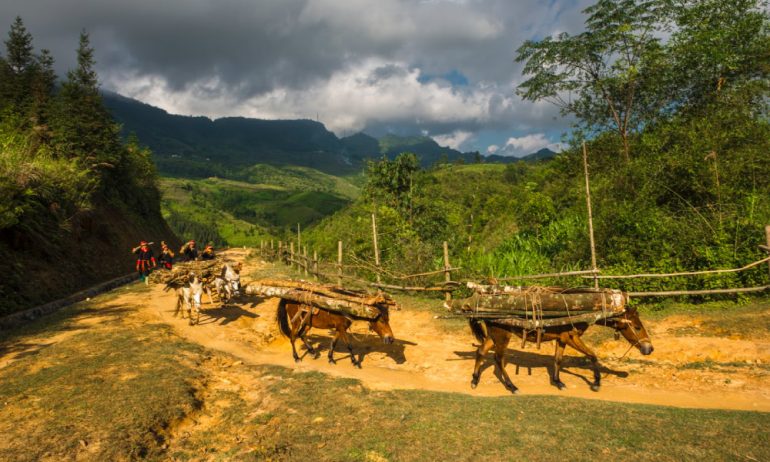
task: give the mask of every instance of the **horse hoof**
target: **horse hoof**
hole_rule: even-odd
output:
[[[600,385],[598,384],[591,384],[590,387],[591,391],[596,392],[598,392],[600,389]]]
[[[352,364],[356,367],[356,368],[361,369],[362,367],[360,362],[356,362]]]
[[[566,389],[566,385],[563,382],[559,381],[555,381],[551,383],[558,389],[561,390]]]
[[[295,363],[299,364],[300,362],[301,364],[301,358],[295,358]]]
[[[479,383],[475,381],[471,381],[471,387],[472,389],[476,389],[478,384]]]

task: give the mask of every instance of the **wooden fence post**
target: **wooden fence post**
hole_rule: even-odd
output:
[[[312,269],[315,279],[318,280],[319,278],[319,264],[317,250],[314,249],[313,254],[313,271]]]
[[[301,245],[301,236],[300,225],[298,222],[297,227],[297,249],[298,253],[301,253],[302,246]]]
[[[376,214],[372,213],[372,222],[373,242],[375,257],[375,264],[377,269],[376,278],[378,284],[381,283],[381,279],[379,269],[380,271],[380,258],[378,246],[376,224],[376,220],[375,215]]]
[[[278,243],[278,253],[277,258],[278,262],[284,263],[283,262],[283,242],[279,240]]]
[[[588,171],[587,148],[584,140],[582,144],[583,152],[583,159],[585,179],[586,189],[586,196],[588,217],[589,229],[590,245],[592,264],[592,270],[595,272],[594,277],[594,288],[598,290],[598,280],[596,272],[597,270],[596,254],[594,236],[592,217],[592,211],[590,195],[589,175]]]
[[[444,241],[443,244],[444,268],[445,279],[445,283],[449,283],[451,280],[450,262],[449,260],[448,245],[447,241]],[[451,301],[452,295],[452,291],[445,291],[445,301]]]
[[[342,286],[343,264],[343,244],[341,240],[338,243],[337,269],[337,285],[341,287]]]
[[[292,240],[290,243],[289,265],[293,270],[295,262],[294,242]]]
[[[770,246],[770,225],[766,225],[765,229],[766,239],[766,244],[769,248]],[[770,262],[768,262],[768,270],[770,273]],[[770,256],[770,252],[769,251],[768,256]]]
[[[309,276],[308,275],[309,258],[308,257],[308,250],[307,246],[304,246],[304,272],[305,277]]]

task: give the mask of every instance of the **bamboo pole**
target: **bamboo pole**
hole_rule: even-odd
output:
[[[583,152],[583,159],[585,179],[586,189],[586,197],[588,217],[590,244],[591,249],[592,270],[596,272],[597,270],[597,266],[595,245],[592,215],[592,211],[590,193],[590,184],[589,180],[587,148],[584,140],[582,144]],[[598,278],[594,277],[594,288],[598,289]]]
[[[766,225],[765,229],[766,239],[767,246],[770,247],[770,225]],[[770,262],[768,262],[768,270],[770,273]]]
[[[342,287],[343,265],[343,244],[341,240],[339,240],[338,243],[337,267],[337,285]]]
[[[648,297],[667,296],[690,295],[700,295],[723,294],[746,293],[760,292],[770,290],[770,285],[746,288],[724,289],[694,290],[650,292],[629,292],[628,297]]]
[[[533,275],[526,275],[513,277],[509,277],[497,278],[498,281],[518,280],[535,279],[542,279],[546,278],[567,276],[586,275],[595,275],[599,273],[599,270],[582,270],[580,271],[572,271],[566,272],[552,273]]]
[[[770,263],[770,257],[766,257],[766,258],[756,261],[742,267],[738,268],[711,270],[694,271],[690,272],[668,273],[649,273],[629,275],[613,275],[595,276],[599,279],[629,279],[644,278],[667,277],[688,276],[710,274],[720,274],[745,271],[766,262]]]
[[[450,269],[451,267],[449,259],[448,246],[448,242],[444,240],[443,245],[444,267],[445,283],[449,283],[451,280],[451,273]],[[445,301],[450,301],[452,297],[452,291],[445,291]]]
[[[372,213],[372,224],[373,242],[375,258],[375,264],[377,269],[376,278],[378,284],[381,283],[381,279],[379,271],[380,269],[380,258],[377,238],[376,219],[375,215],[376,214]]]

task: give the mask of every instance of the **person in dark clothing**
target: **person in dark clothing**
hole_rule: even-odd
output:
[[[158,263],[162,266],[161,267],[169,270],[172,269],[174,257],[174,253],[170,249],[165,242],[166,241],[161,241],[162,252],[158,259]]]
[[[138,246],[131,250],[137,256],[136,265],[136,269],[140,276],[140,278],[145,284],[149,284],[148,277],[153,268],[157,266],[157,264],[152,250],[149,246],[148,242],[142,240]]]
[[[198,257],[198,252],[196,246],[195,240],[191,240],[181,247],[180,252],[184,261],[195,261]]]
[[[201,259],[204,260],[211,260],[215,259],[214,249],[212,244],[208,244],[201,255]]]

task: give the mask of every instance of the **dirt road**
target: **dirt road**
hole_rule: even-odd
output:
[[[280,365],[302,371],[314,370],[335,376],[356,378],[372,389],[418,389],[463,393],[482,396],[508,395],[494,372],[490,355],[477,390],[471,390],[469,383],[475,354],[475,340],[468,330],[447,329],[429,312],[411,309],[407,306],[392,314],[391,325],[398,340],[392,345],[384,345],[376,335],[369,333],[366,323],[354,323],[355,350],[364,363],[362,369],[353,368],[346,352],[338,346],[336,366],[328,364],[325,357],[330,337],[326,331],[314,330],[309,337],[314,345],[320,345],[322,350],[318,360],[307,354],[301,363],[295,364],[291,356],[288,340],[281,336],[275,321],[276,299],[256,300],[239,305],[220,307],[208,303],[204,305],[200,325],[189,326],[186,320],[173,317],[174,297],[157,287],[147,295],[126,294],[118,301],[137,307],[144,318],[170,324],[181,337],[211,349],[228,353],[247,363]],[[669,318],[658,323],[646,322],[656,350],[651,356],[643,357],[635,349],[622,359],[628,348],[627,342],[602,335],[592,340],[603,363],[603,387],[598,393],[590,391],[588,383],[591,378],[590,365],[576,353],[568,350],[562,377],[568,388],[560,391],[549,384],[547,368],[552,362],[553,345],[544,344],[539,351],[530,343],[522,350],[517,342],[509,354],[508,372],[522,394],[539,394],[696,408],[713,408],[770,411],[770,339],[767,335],[756,340],[688,335],[681,333],[698,326],[698,319],[682,316]],[[243,270],[246,275],[264,263],[252,263]],[[245,255],[232,250],[231,257],[241,260]]]

